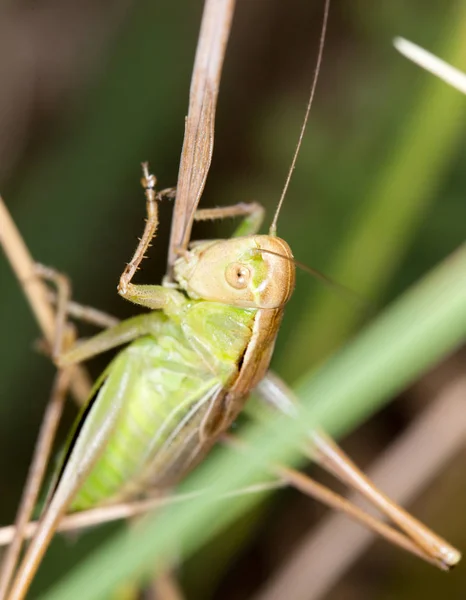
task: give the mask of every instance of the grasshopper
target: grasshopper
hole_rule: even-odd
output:
[[[265,401],[292,418],[294,414],[294,398],[284,383],[267,371],[284,310],[295,286],[295,262],[289,245],[277,236],[277,219],[297,157],[312,102],[321,61],[328,13],[327,0],[317,67],[299,141],[278,207],[267,236],[258,234],[265,213],[257,202],[216,209],[198,209],[212,155],[214,119],[219,79],[234,3],[207,0],[196,59],[177,190],[156,190],[156,179],[144,162],[142,182],[146,200],[147,221],[136,251],[119,279],[118,292],[124,298],[150,311],[121,322],[70,301],[66,280],[52,269],[37,266],[34,273],[57,284],[57,293],[52,353],[59,370],[51,405],[63,398],[67,386],[76,384],[80,363],[110,349],[125,345],[93,386],[88,400],[69,437],[68,444],[29,547],[13,581],[14,559],[28,528],[29,507],[19,517],[13,553],[6,559],[2,580],[2,596],[14,600],[23,598],[55,531],[74,513],[86,515],[96,508],[111,515],[114,507],[128,502],[137,507],[130,515],[149,505],[139,500],[150,490],[169,490],[200,462],[231,426],[243,407],[251,390],[256,389]],[[314,459],[338,477],[363,493],[405,532],[406,536],[370,517],[334,493],[284,467],[274,470],[285,480],[358,519],[397,544],[445,569],[459,561],[459,553],[379,492],[333,442],[322,433],[314,430],[309,436]],[[140,285],[132,282],[158,227],[158,203],[164,196],[176,196],[167,275],[162,285]],[[243,220],[231,239],[191,242],[192,221],[240,216]],[[74,345],[67,321],[69,315],[103,325],[107,329],[88,340]]]

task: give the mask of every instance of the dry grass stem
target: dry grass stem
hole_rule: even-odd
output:
[[[169,248],[168,269],[169,273],[180,249],[186,249],[190,238],[193,216],[204,188],[211,162],[214,140],[214,128],[217,99],[223,63],[236,0],[206,0],[198,42],[191,83],[188,114],[185,125],[185,132],[178,178],[176,199]]]
[[[200,490],[193,493],[179,494],[172,496],[161,496],[149,498],[144,500],[112,505],[66,515],[61,521],[57,531],[63,532],[68,531],[73,531],[118,520],[128,519],[175,502],[184,502],[208,492],[210,490]],[[268,482],[258,483],[221,496],[218,500],[231,498],[240,495],[261,493],[286,486],[282,479]],[[0,528],[0,546],[9,545],[15,534],[15,525]],[[24,538],[31,538],[37,529],[38,521],[27,523],[24,534]]]
[[[38,497],[52,449],[53,443],[60,420],[65,402],[71,374],[70,369],[57,371],[50,401],[43,418],[39,435],[34,452],[27,479],[19,506],[14,526],[14,537],[3,558],[0,573],[0,598],[4,598],[21,551],[22,542],[26,536],[26,531]]]
[[[32,311],[49,347],[53,347],[55,336],[55,315],[48,298],[48,289],[37,275],[34,261],[2,198],[0,196],[0,242],[28,301]],[[90,380],[85,369],[80,366],[74,366],[71,387],[73,394],[80,404],[87,398],[91,384]]]

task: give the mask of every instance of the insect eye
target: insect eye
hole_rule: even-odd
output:
[[[225,274],[226,280],[229,285],[236,289],[243,289],[247,287],[251,277],[250,271],[247,267],[240,263],[231,263],[226,267]]]

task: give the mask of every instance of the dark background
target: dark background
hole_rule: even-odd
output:
[[[3,195],[35,258],[70,275],[76,299],[124,318],[136,311],[116,295],[116,283],[142,229],[145,202],[139,185],[141,160],[149,160],[162,188],[176,183],[192,64],[202,8],[201,1],[50,1],[5,3],[0,10],[0,176]],[[399,56],[392,46],[392,37],[402,35],[449,59],[457,39],[466,37],[466,12],[459,1],[380,1],[333,1],[322,72],[307,134],[279,225],[279,234],[290,242],[296,258],[332,276],[370,302],[376,312],[461,244],[466,234],[465,100],[435,100],[430,77]],[[322,1],[239,0],[220,91],[214,157],[203,205],[221,205],[254,199],[266,204],[270,216],[283,185],[301,123],[315,62],[323,8]],[[0,438],[1,476],[0,521],[11,523],[52,379],[53,369],[32,347],[39,333],[6,261],[0,259]],[[229,543],[227,535],[215,542],[215,551],[201,553],[182,570],[190,598],[249,598],[324,511],[310,501],[289,490],[246,519],[239,542]],[[344,298],[301,273],[277,345],[274,367],[291,383],[342,343],[366,319]],[[464,566],[447,576],[379,542],[326,597],[334,599],[466,597]],[[368,464],[466,364],[460,352],[441,365],[345,441],[345,446],[361,465]],[[464,452],[438,476],[410,509],[461,547],[466,541]],[[162,206],[160,232],[139,280],[158,283],[164,273],[171,209],[168,202]],[[74,547],[70,540],[58,540],[42,572],[43,586],[77,559],[65,557],[61,549]],[[76,552],[85,552],[101,534],[97,531],[79,541]],[[346,255],[356,246],[357,268],[344,268]],[[300,331],[315,318],[315,334],[304,339]],[[107,358],[95,360],[90,368],[96,376]],[[76,411],[69,406],[61,439]],[[225,223],[217,235],[228,235],[232,225]],[[196,235],[211,235],[212,229],[196,229]]]

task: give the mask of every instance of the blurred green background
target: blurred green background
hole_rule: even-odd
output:
[[[162,188],[176,184],[191,70],[202,8],[201,1],[76,2],[53,1],[7,4],[0,8],[0,172],[3,195],[35,258],[70,275],[76,299],[124,318],[136,311],[116,295],[116,282],[143,226],[144,200],[139,184],[141,160],[149,160]],[[401,34],[466,69],[466,10],[462,1],[386,1],[380,3],[333,1],[321,76],[307,134],[279,225],[279,234],[290,242],[296,257],[360,294],[376,312],[454,250],[466,237],[465,123],[466,100],[399,56],[392,46],[392,37]],[[213,165],[203,200],[204,205],[220,205],[254,199],[266,205],[270,214],[279,197],[299,131],[315,62],[323,1],[239,0],[220,91]],[[39,333],[5,259],[0,261],[1,354],[0,389],[1,523],[11,522],[51,384],[53,369],[32,347]],[[188,598],[250,598],[304,534],[322,516],[322,510],[290,490],[281,494],[233,532],[228,532],[181,569]],[[280,334],[273,365],[291,384],[349,338],[371,316],[301,272]],[[466,597],[464,566],[446,576],[378,542],[325,598],[433,598],[441,593],[450,598]],[[459,352],[346,439],[344,446],[364,466],[410,422],[446,382],[464,368],[464,353]],[[459,546],[466,541],[464,452],[436,479],[412,510]],[[78,540],[60,539],[53,546],[36,587],[47,586],[106,532],[94,531]],[[140,275],[140,281],[159,282],[164,272],[171,211],[169,202],[162,206],[160,234]],[[228,235],[232,225],[226,222],[217,230],[196,228],[195,235]],[[95,376],[109,359],[105,356],[89,365]],[[70,405],[65,418],[62,439],[76,411]]]

